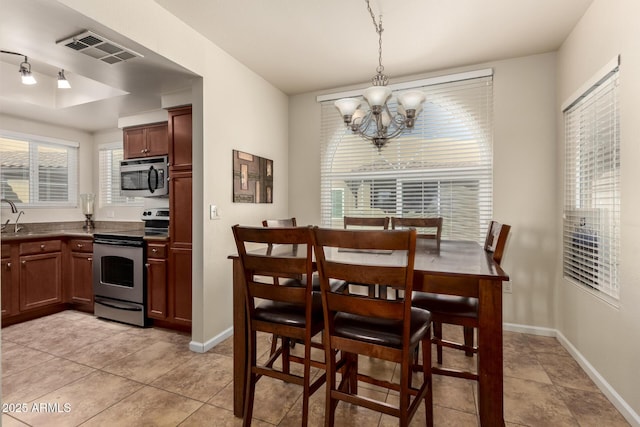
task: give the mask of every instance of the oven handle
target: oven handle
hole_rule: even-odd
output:
[[[120,310],[133,311],[142,311],[142,307],[138,306],[129,305],[125,303],[120,303],[113,301],[105,302],[107,301],[102,300],[98,297],[95,297],[94,300],[95,303],[108,307]]]

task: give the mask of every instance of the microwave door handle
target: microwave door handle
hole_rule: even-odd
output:
[[[158,177],[158,170],[156,169],[152,166],[151,165],[149,170],[148,177],[148,186],[150,193],[154,193],[156,188],[153,188],[151,182],[151,177],[152,173],[155,173],[155,179],[156,185],[157,187]]]

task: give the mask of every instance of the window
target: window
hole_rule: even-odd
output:
[[[120,162],[124,157],[124,153],[121,142],[113,144],[104,144],[100,146],[99,153],[99,163],[100,187],[99,200],[100,206],[135,205],[142,205],[143,201],[142,197],[128,197],[121,195],[120,180]]]
[[[35,207],[39,206],[58,207],[75,206],[77,201],[78,163],[78,144],[41,137],[7,133],[3,132],[0,138],[0,194],[2,198],[7,198],[22,207]]]
[[[620,145],[618,95],[618,64],[616,60],[612,70],[599,80],[564,110],[565,128],[565,198],[563,228],[563,270],[565,278],[615,299],[619,297],[618,265],[620,234],[619,230],[620,218]]]
[[[322,104],[321,187],[322,225],[342,228],[343,216],[392,216],[443,217],[443,237],[483,241],[492,212],[492,74],[490,69],[468,74],[449,76],[444,79],[417,82],[413,85],[405,84],[403,89],[418,88],[424,91],[427,98],[413,130],[391,141],[380,151],[347,129],[333,103],[334,96],[318,97]]]

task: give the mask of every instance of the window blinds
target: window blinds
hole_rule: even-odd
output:
[[[620,239],[619,231],[620,215],[620,145],[618,95],[618,66],[593,86],[564,112],[565,126],[565,199],[563,229],[563,269],[565,278],[594,289],[616,299],[619,295],[618,266]]]
[[[332,101],[321,102],[322,119],[321,124],[321,217],[323,226],[342,227],[344,216],[362,216],[443,217],[443,237],[482,241],[492,212],[492,75],[483,77],[415,87],[423,91],[427,98],[413,130],[404,133],[401,137],[391,140],[380,152],[370,143],[353,134],[344,124]],[[390,106],[395,110],[395,99],[391,99]]]
[[[12,136],[8,137],[0,137],[0,170],[1,196],[24,206],[74,206],[77,200],[78,162],[78,145],[69,143],[56,143],[25,136]]]
[[[124,157],[124,152],[121,144],[103,144],[99,150],[99,181],[100,185],[99,200],[100,206],[119,205],[142,205],[142,198],[136,197],[128,197],[121,195],[120,176],[120,162]]]

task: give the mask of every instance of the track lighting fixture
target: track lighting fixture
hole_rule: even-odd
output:
[[[64,74],[64,69],[61,69],[58,74],[58,79],[57,83],[59,89],[67,89],[71,88],[71,86],[69,82],[66,78]]]
[[[24,56],[24,61],[20,65],[19,73],[20,73],[23,84],[28,85],[33,85],[37,82],[31,71],[31,65],[28,61],[28,57]]]

